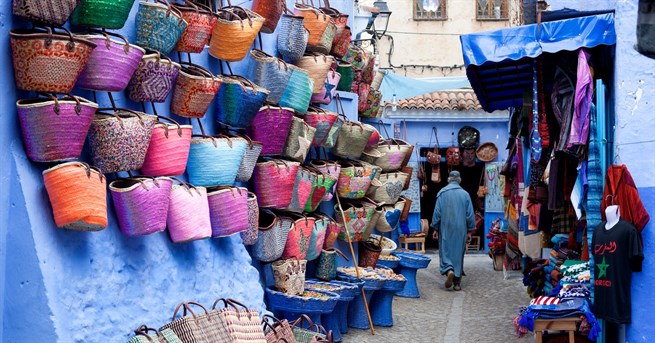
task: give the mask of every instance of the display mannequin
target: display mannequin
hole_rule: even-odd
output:
[[[610,205],[612,206],[608,206],[605,210],[605,213],[607,220],[605,224],[605,228],[606,230],[610,230],[612,228],[619,222],[620,218],[620,209],[618,205]]]

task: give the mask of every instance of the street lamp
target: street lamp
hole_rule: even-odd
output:
[[[382,38],[385,34],[387,30],[390,16],[392,12],[389,9],[386,2],[383,0],[379,0],[374,2],[374,7],[370,8],[371,7],[367,8],[372,14],[370,18],[364,31],[374,36],[373,40],[378,40]]]

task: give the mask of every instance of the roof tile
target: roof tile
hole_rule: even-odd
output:
[[[437,111],[441,110],[472,111],[481,110],[482,108],[475,94],[472,90],[454,90],[450,91],[440,91],[417,96],[415,97],[398,101],[398,108],[405,109],[418,109],[433,110]],[[391,105],[389,102],[387,105]]]

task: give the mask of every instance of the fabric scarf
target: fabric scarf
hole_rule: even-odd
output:
[[[568,141],[567,148],[571,148],[575,145],[586,145],[589,132],[589,114],[593,96],[593,77],[589,62],[590,55],[584,48],[579,50],[578,56],[577,79],[576,83],[573,119]]]
[[[589,141],[588,155],[587,176],[588,185],[586,207],[586,216],[588,229],[592,230],[601,223],[602,219],[600,210],[603,193],[603,188],[602,169],[600,163],[600,146],[597,135],[598,125],[597,115],[595,106],[592,104],[590,115],[590,129],[591,133]]]

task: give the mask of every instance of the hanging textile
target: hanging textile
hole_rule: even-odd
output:
[[[586,145],[589,132],[589,114],[593,96],[593,77],[591,68],[589,63],[590,54],[584,49],[580,49],[578,55],[577,79],[576,84],[574,106],[574,112],[567,148],[571,148],[575,145]]]
[[[611,165],[607,171],[605,181],[604,191],[601,206],[601,215],[603,220],[606,220],[604,211],[609,206],[613,204],[618,205],[620,209],[620,215],[622,219],[626,220],[635,226],[640,233],[648,222],[650,218],[643,205],[634,181],[625,165]]]
[[[568,135],[571,129],[571,124],[573,116],[573,106],[575,94],[575,88],[571,79],[561,67],[557,66],[555,72],[553,88],[551,96],[551,100],[554,114],[556,119],[560,126],[560,130],[558,140],[556,146],[556,151],[562,151],[567,147]]]
[[[603,184],[602,171],[600,159],[600,146],[598,138],[598,120],[595,106],[592,105],[590,113],[590,135],[588,151],[587,177],[588,181],[586,216],[588,226],[588,230],[593,230],[602,220],[600,208],[603,194]]]
[[[500,168],[502,167],[502,163],[488,163],[485,168],[484,175],[485,181],[488,191],[485,197],[485,212],[498,213],[504,212],[503,196],[504,184],[501,186],[500,173]]]
[[[538,87],[537,92],[538,96],[539,118],[538,130],[541,138],[541,143],[543,150],[550,146],[550,137],[549,126],[547,118],[546,101],[546,96],[544,88],[543,67],[543,61],[542,57],[537,58],[538,68],[537,73],[538,81],[537,85]]]
[[[539,115],[538,96],[537,75],[538,63],[536,60],[533,66],[533,81],[532,104],[531,118],[530,133],[530,147],[531,159],[534,161],[538,161],[541,159],[542,149],[542,142],[541,137],[539,131]]]

